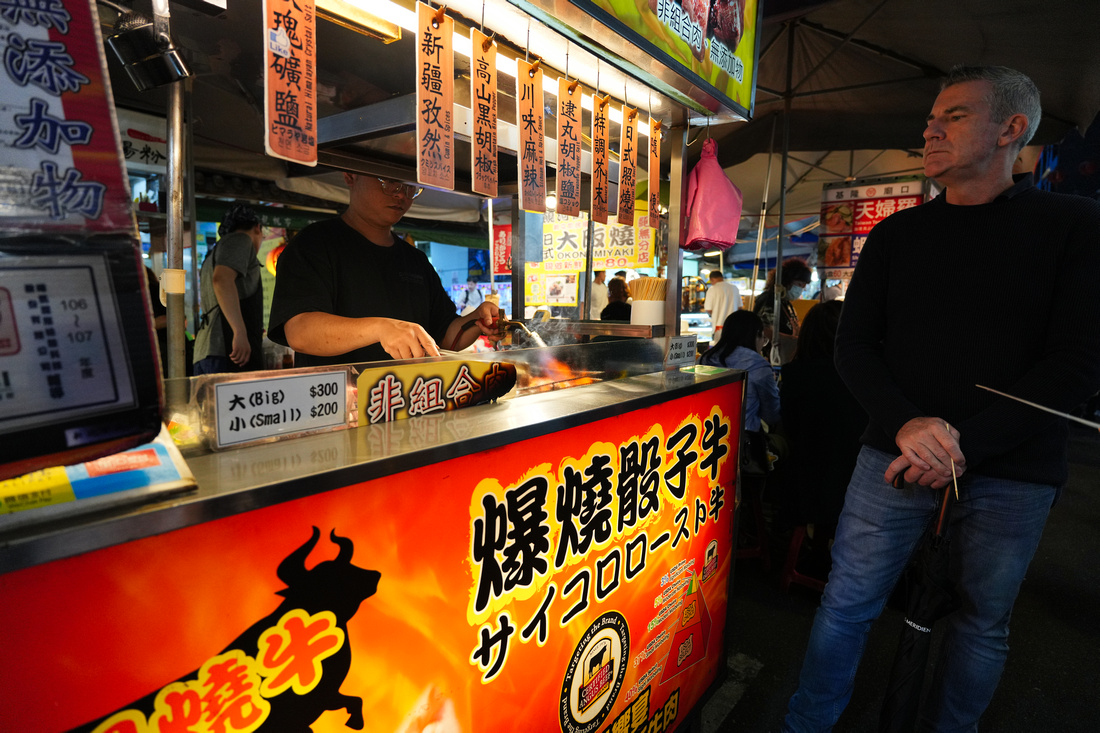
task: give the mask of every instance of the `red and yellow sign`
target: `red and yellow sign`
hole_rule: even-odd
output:
[[[837,182],[824,185],[820,219],[822,232],[818,244],[818,265],[822,270],[823,279],[839,285],[846,292],[863,246],[871,229],[888,216],[900,210],[922,204],[925,194],[925,180],[918,176],[912,175],[876,179],[872,181]]]
[[[0,673],[0,701],[6,733],[79,729],[101,733],[151,733],[170,721],[188,730],[259,731],[312,727],[313,732],[422,730],[430,721],[449,731],[674,731],[721,669],[731,544],[741,387],[735,382],[606,419],[0,576],[0,603],[8,627],[39,631],[7,635]],[[438,446],[443,439],[478,433],[479,415],[463,410],[362,428],[361,454],[388,455],[389,444]],[[302,460],[292,442],[271,462]]]
[[[592,218],[596,223],[607,224],[608,218],[609,185],[608,180],[608,111],[609,95],[600,97],[593,95],[593,110],[590,135],[592,142],[592,172],[591,177],[592,199],[590,210]]]
[[[357,379],[359,414],[359,425],[373,424],[471,406],[503,397],[516,384],[516,368],[514,364],[502,362],[443,361],[365,369]]]
[[[577,81],[570,82],[567,78],[561,77],[559,81],[558,102],[558,136],[557,200],[556,209],[558,213],[574,217],[579,216],[581,203],[581,92]]]
[[[416,120],[418,181],[423,184],[449,190],[454,189],[453,92],[454,83],[453,62],[453,19],[445,15],[445,7],[436,10],[424,3],[418,3],[417,84],[417,115]]]
[[[502,225],[498,224],[493,226],[493,233],[492,248],[493,272],[497,275],[510,275],[512,270],[512,224]]]
[[[518,157],[519,175],[520,209],[533,212],[546,212],[545,156],[543,92],[543,74],[540,60],[533,64],[517,59],[517,84],[518,88],[517,113],[517,124],[520,134],[520,148]]]
[[[268,155],[310,166],[317,164],[315,0],[263,0],[265,60],[264,82],[265,88],[265,148]]]
[[[496,43],[476,28],[471,30],[472,57],[471,62],[471,109],[473,120],[473,128],[471,136],[471,148],[472,192],[494,198],[498,189],[497,98]]]
[[[623,225],[632,225],[634,221],[634,204],[636,193],[637,169],[637,139],[638,115],[637,110],[624,105],[622,109],[623,120],[621,126],[617,221]]]

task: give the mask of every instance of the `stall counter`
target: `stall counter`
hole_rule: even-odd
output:
[[[288,721],[303,721],[316,731],[365,729],[419,730],[430,721],[445,722],[448,730],[633,730],[641,723],[672,731],[700,700],[722,666],[732,542],[743,373],[665,371],[517,398],[487,405],[189,458],[200,489],[187,497],[0,539],[0,605],[9,628],[38,629],[9,640],[0,674],[0,704],[10,731],[84,730],[143,733],[188,717],[234,722],[224,730],[283,730]]]

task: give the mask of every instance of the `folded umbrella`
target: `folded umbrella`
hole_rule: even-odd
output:
[[[962,605],[949,577],[949,540],[947,533],[950,508],[957,495],[957,485],[950,484],[945,487],[935,525],[925,537],[908,576],[908,599],[905,624],[901,634],[880,718],[879,731],[894,733],[912,733],[916,723],[930,648],[932,625]]]

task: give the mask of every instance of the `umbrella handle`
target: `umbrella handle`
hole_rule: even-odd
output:
[[[948,519],[950,507],[954,500],[954,485],[948,484],[944,488],[940,503],[939,512],[936,523],[935,534],[938,537],[943,537],[946,533]]]

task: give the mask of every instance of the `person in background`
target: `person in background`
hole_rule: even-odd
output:
[[[295,366],[310,366],[438,356],[440,347],[461,351],[482,334],[499,340],[498,306],[482,301],[469,315],[459,316],[433,265],[422,251],[393,235],[392,228],[404,216],[421,189],[413,184],[366,174],[343,173],[350,192],[350,204],[342,216],[308,225],[289,243],[280,258],[269,322],[269,339],[295,349]],[[476,320],[476,327],[463,328]]]
[[[714,329],[712,337],[712,343],[717,343],[724,323],[728,315],[742,308],[742,302],[739,289],[731,283],[726,281],[722,270],[711,270],[709,277],[709,284],[704,303],[704,310],[709,316]]]
[[[782,369],[781,407],[783,424],[790,454],[785,476],[791,517],[795,524],[814,524],[814,545],[822,546],[833,537],[849,480],[861,447],[860,438],[868,422],[867,414],[842,381],[834,363],[834,340],[844,304],[837,299],[813,306],[801,326],[794,357]]]
[[[160,284],[156,274],[150,266],[146,265],[147,284],[149,289],[154,328],[156,334],[162,372],[162,376],[167,377],[167,357],[168,345],[167,322],[167,310],[165,305],[161,303],[159,294]]]
[[[630,321],[632,306],[627,302],[630,296],[629,289],[624,278],[615,277],[608,284],[608,294],[609,304],[600,312],[600,319],[606,321]]]
[[[827,302],[839,298],[843,293],[842,288],[838,285],[833,285],[824,289],[821,294],[821,302]]]
[[[779,291],[781,300],[780,319],[778,333],[787,336],[798,337],[799,320],[791,301],[799,299],[812,278],[812,274],[804,259],[793,258],[784,261],[781,268],[780,282],[781,286]],[[769,275],[764,290],[756,300],[753,310],[764,322],[766,334],[770,339],[774,338],[774,307],[776,271],[774,269]]]
[[[591,305],[590,312],[593,319],[600,320],[600,315],[609,302],[608,286],[605,284],[606,270],[595,270],[591,290]]]
[[[219,239],[205,257],[200,270],[200,295],[203,316],[194,342],[194,375],[259,370],[263,369],[263,291],[257,254],[263,240],[263,228],[258,214],[248,206],[236,205],[230,208],[218,229]]]
[[[978,388],[981,384],[1068,413],[1100,386],[1100,300],[1094,282],[1100,267],[1100,203],[1081,197],[1055,194],[1035,189],[1027,173],[1014,177],[1011,169],[1020,149],[1031,139],[1042,115],[1038,90],[1025,74],[1003,67],[955,67],[944,81],[925,123],[924,173],[945,188],[934,200],[890,215],[870,231],[848,289],[836,341],[837,371],[870,416],[856,468],[849,484],[832,551],[832,569],[811,632],[797,690],[791,699],[783,731],[829,731],[849,702],[867,634],[937,512],[944,487],[958,488],[958,500],[951,506],[949,575],[962,606],[940,623],[942,642],[920,717],[920,730],[974,731],[997,688],[1006,662],[1011,612],[1055,498],[1067,479],[1068,422]],[[1004,289],[1024,286],[1018,263],[1028,261],[1027,301],[1007,310]]]
[[[478,306],[485,302],[485,298],[480,291],[476,280],[472,278],[468,278],[466,289],[460,297],[458,304],[458,312],[462,315],[466,315],[471,312]]]
[[[773,429],[780,423],[780,397],[771,366],[760,353],[767,342],[761,319],[750,311],[740,310],[732,313],[725,319],[718,342],[700,356],[699,364],[744,370],[749,375],[743,408],[744,430],[760,432],[762,419]]]

